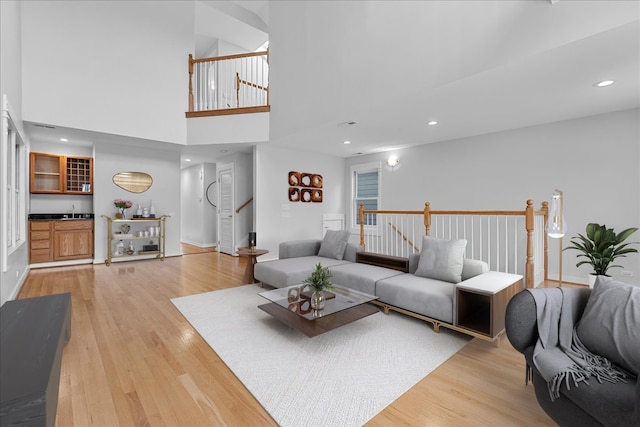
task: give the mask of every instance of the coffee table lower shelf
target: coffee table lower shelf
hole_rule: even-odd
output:
[[[275,303],[266,303],[257,307],[276,318],[285,324],[300,331],[309,337],[313,337],[345,325],[352,322],[376,313],[381,310],[373,305],[368,303],[349,308],[326,316],[310,320],[298,315]]]

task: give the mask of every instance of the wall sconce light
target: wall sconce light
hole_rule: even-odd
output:
[[[559,238],[559,286],[562,285],[562,239],[567,230],[567,225],[564,217],[563,206],[563,192],[556,189],[553,194],[547,227],[547,233],[550,238]]]
[[[395,155],[391,155],[387,160],[387,165],[393,169],[399,164],[399,160],[398,156]]]

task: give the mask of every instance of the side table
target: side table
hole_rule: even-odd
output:
[[[514,274],[490,271],[467,280],[462,284],[456,284],[457,311],[456,316],[456,325],[488,337],[494,339],[503,333],[505,326],[504,322],[507,303],[512,297],[523,289],[523,276]]]
[[[265,254],[270,251],[263,249],[239,248],[236,253],[240,256],[244,256],[249,258],[247,264],[243,278],[243,284],[251,284],[256,283],[254,275],[254,266],[257,261],[257,257],[261,255]]]

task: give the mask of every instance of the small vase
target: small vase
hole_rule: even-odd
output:
[[[115,214],[115,218],[118,219],[122,219],[124,218],[124,214],[123,214],[122,210],[120,210]]]
[[[314,310],[320,310],[324,309],[325,303],[325,297],[323,291],[314,291],[311,295],[311,300],[310,298],[311,306]]]

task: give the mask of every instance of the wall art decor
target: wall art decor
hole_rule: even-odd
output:
[[[290,187],[288,191],[288,195],[289,201],[293,202],[297,202],[300,201],[300,189],[298,188]]]
[[[323,187],[323,178],[321,174],[293,171],[288,172],[288,182],[289,186],[288,193],[288,199],[292,202],[304,202],[321,203],[323,200],[323,190],[319,190]]]

